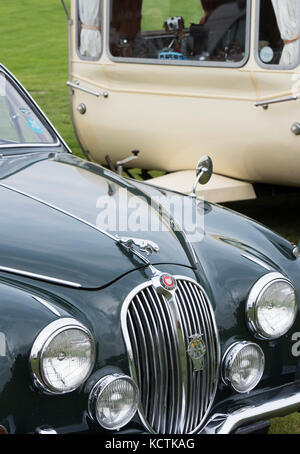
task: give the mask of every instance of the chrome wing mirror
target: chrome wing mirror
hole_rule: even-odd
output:
[[[208,156],[203,156],[199,161],[196,168],[196,179],[193,186],[192,191],[190,195],[192,197],[196,197],[196,189],[198,185],[199,184],[200,184],[204,185],[208,183],[211,178],[213,171],[213,164],[212,159]]]

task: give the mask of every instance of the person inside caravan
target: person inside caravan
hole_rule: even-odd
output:
[[[110,28],[110,51],[113,57],[141,59],[155,59],[158,63],[164,60],[191,61],[195,63],[203,61],[232,62],[238,62],[243,60],[245,56],[246,38],[246,18],[250,11],[249,1],[245,0],[190,0],[188,3],[182,0],[155,1],[151,0],[112,0]]]

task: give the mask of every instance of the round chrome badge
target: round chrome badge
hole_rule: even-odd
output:
[[[176,287],[176,281],[174,277],[168,274],[162,274],[160,277],[160,285],[166,290],[171,291],[175,289]]]

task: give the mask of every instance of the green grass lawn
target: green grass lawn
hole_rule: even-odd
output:
[[[163,29],[163,25],[166,18],[174,16],[182,16],[185,22],[185,26],[188,27],[190,23],[199,23],[203,13],[200,1],[198,0],[189,0],[185,2],[182,0],[169,0],[164,2],[156,0],[143,0],[142,17],[142,30],[145,31],[158,30]]]
[[[0,13],[0,60],[20,81],[30,92],[71,148],[76,155],[83,157],[81,150],[77,142],[70,119],[70,112],[67,82],[68,77],[67,21],[60,0],[11,0],[7,2],[1,2]]]
[[[83,156],[74,133],[70,116],[68,90],[66,83],[68,75],[67,27],[65,14],[59,0],[11,0],[6,2],[2,1],[0,9],[0,61],[11,70],[30,92],[37,101],[76,155]],[[299,215],[300,195],[279,196],[275,199],[267,198],[257,201],[241,202],[227,205],[232,208],[256,219],[267,225],[292,241],[298,241],[300,234],[300,220]],[[272,422],[271,433],[300,433],[300,413]],[[189,0],[189,11],[186,16],[187,21],[194,18],[197,0]],[[178,0],[169,0],[171,14],[182,15],[177,9]],[[151,7],[151,0],[147,2]]]

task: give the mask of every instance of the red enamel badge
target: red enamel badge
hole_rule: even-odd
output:
[[[176,286],[176,282],[173,276],[172,276],[168,274],[162,274],[160,279],[162,287],[166,289],[167,290],[174,290],[174,289]]]

